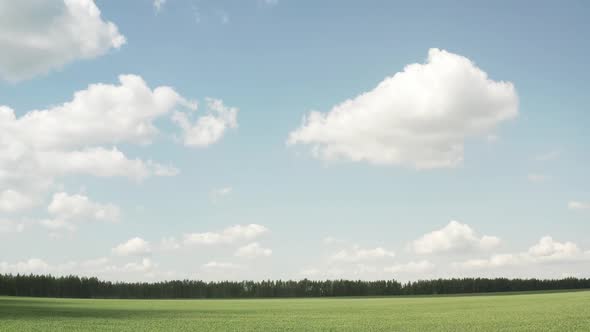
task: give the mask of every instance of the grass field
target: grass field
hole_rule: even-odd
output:
[[[0,297],[0,331],[124,330],[136,331],[174,330],[197,331],[524,331],[590,331],[590,291],[573,292],[496,295],[423,297],[341,298],[300,299],[220,300],[102,300],[23,298]]]

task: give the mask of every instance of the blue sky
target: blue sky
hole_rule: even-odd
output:
[[[582,1],[521,3],[448,1],[444,2],[243,0],[239,1],[167,0],[158,7],[151,1],[28,1],[19,5],[0,0],[0,79],[0,129],[0,272],[80,273],[116,280],[154,280],[174,278],[386,278],[411,279],[442,276],[491,275],[537,277],[586,276],[590,266],[590,212],[587,93],[590,68],[586,60],[589,5]],[[149,90],[129,102],[125,93]],[[119,81],[119,75],[133,75],[128,86]],[[75,92],[88,90],[73,104]],[[388,87],[375,89],[383,81]],[[167,92],[155,92],[164,85]]]

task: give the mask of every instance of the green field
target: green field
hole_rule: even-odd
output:
[[[590,291],[574,292],[462,296],[355,298],[224,300],[95,300],[0,297],[0,331],[89,330],[117,330],[140,331],[166,330],[207,331],[417,331],[590,331]]]

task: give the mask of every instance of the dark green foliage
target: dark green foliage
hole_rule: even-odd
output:
[[[359,296],[418,295],[476,293],[520,291],[578,289],[590,288],[590,279],[567,278],[542,280],[538,279],[474,278],[424,280],[402,284],[394,280],[369,281],[355,280],[333,280],[317,281],[305,279],[298,281],[289,280],[263,281],[221,281],[209,282],[189,280],[179,280],[149,283],[110,282],[91,278],[73,276],[57,277],[46,275],[0,275],[0,295],[44,297],[89,298],[123,298],[148,299],[171,298],[251,298],[296,297]]]

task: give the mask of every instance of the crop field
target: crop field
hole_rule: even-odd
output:
[[[74,331],[99,330],[155,331],[160,330],[193,331],[590,331],[590,291],[519,294],[502,294],[463,296],[355,298],[277,299],[227,300],[109,300],[0,297],[0,331],[19,331],[70,330]]]

